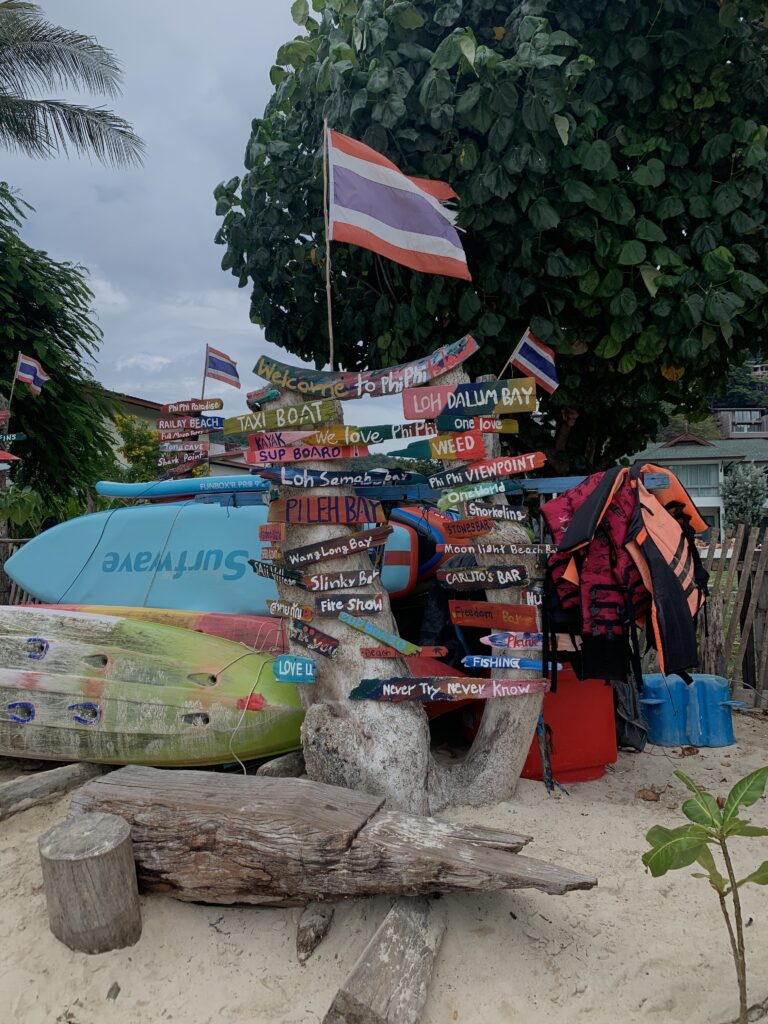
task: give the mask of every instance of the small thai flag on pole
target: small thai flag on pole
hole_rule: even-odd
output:
[[[205,376],[214,379],[227,383],[239,389],[241,386],[239,376],[236,368],[237,364],[233,359],[223,352],[206,345],[206,369]]]
[[[34,395],[39,395],[44,385],[50,380],[50,376],[45,372],[38,360],[20,353],[18,355],[14,381],[18,380],[27,384]]]
[[[534,378],[538,386],[550,394],[554,392],[560,384],[556,368],[554,351],[548,346],[540,341],[531,331],[529,326],[511,356],[509,362],[516,368],[526,375]]]

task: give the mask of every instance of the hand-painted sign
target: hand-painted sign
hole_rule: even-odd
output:
[[[288,447],[263,450],[251,450],[244,452],[244,460],[251,465],[267,465],[279,463],[304,461],[321,461],[339,459],[353,459],[368,456],[368,447],[362,446],[319,446],[303,444],[298,444]]]
[[[404,654],[416,654],[420,652],[421,648],[363,618],[342,611],[338,616],[339,620],[355,629]]]
[[[440,646],[427,646],[419,648],[418,653],[408,654],[403,654],[389,647],[362,647],[360,650],[361,655],[367,659],[394,659],[400,657],[407,657],[442,658],[448,654],[448,648]]]
[[[344,536],[318,542],[314,544],[286,550],[282,554],[282,561],[288,568],[293,568],[337,558],[341,558],[385,544],[387,538],[393,531],[392,526],[381,526]]]
[[[207,399],[197,399],[183,400],[178,402],[162,405],[160,411],[163,416],[184,415],[199,413],[206,413],[223,409],[223,400],[220,398],[209,398]]]
[[[10,420],[10,409],[5,409],[0,411],[0,425],[6,425]]]
[[[181,439],[194,439],[198,437],[200,431],[194,430],[171,430],[167,431],[158,431],[158,437],[159,441],[169,441]]]
[[[289,637],[291,641],[298,642],[310,649],[330,659],[336,655],[339,645],[339,640],[300,620],[292,620],[290,624]]]
[[[547,679],[525,680],[478,680],[464,676],[423,678],[399,677],[384,680],[374,679],[363,679],[349,694],[351,700],[369,700],[385,702],[415,701],[425,703],[436,701],[456,701],[513,697],[545,692],[550,688]]]
[[[156,429],[163,432],[185,430],[201,432],[221,429],[225,421],[222,417],[208,416],[175,416],[177,417],[157,418],[156,423]]]
[[[364,445],[377,444],[390,440],[398,440],[413,437],[429,437],[438,433],[433,423],[425,421],[405,424],[392,424],[372,426],[360,426],[344,425],[323,427],[310,436],[311,443],[320,445],[339,444]]]
[[[248,562],[251,566],[254,572],[258,575],[276,580],[291,586],[303,586],[302,578],[300,574],[276,565],[269,564],[255,559],[249,559]]]
[[[223,425],[223,434],[252,433],[263,431],[298,428],[320,424],[333,416],[336,410],[335,402],[327,399],[314,401],[304,404],[288,405],[255,412],[250,412],[227,418]]]
[[[259,475],[283,486],[308,487],[378,487],[410,482],[424,482],[425,478],[419,474],[397,469],[387,470],[344,471],[340,470],[321,470],[287,467],[275,470],[267,469],[261,470]]]
[[[339,595],[315,597],[315,612],[321,617],[338,617],[341,612],[346,612],[358,615],[367,615],[381,613],[384,607],[383,596],[380,592],[366,595]]]
[[[519,425],[516,419],[491,416],[462,416],[450,414],[436,416],[434,423],[438,431],[474,432],[498,434],[517,434],[519,430]]]
[[[269,384],[263,387],[246,393],[246,403],[251,410],[258,411],[265,404],[278,398],[280,392]]]
[[[22,432],[17,432],[15,433],[0,433],[0,443],[11,443],[15,441],[22,441],[27,439],[27,435]]]
[[[490,383],[470,383],[405,389],[402,396],[405,419],[416,419],[431,418],[452,413],[469,416],[492,414],[496,416],[504,414],[536,411],[536,387],[534,378],[511,378]]]
[[[312,429],[307,430],[285,431],[271,431],[266,433],[252,434],[247,437],[249,447],[255,451],[262,451],[275,449],[286,448],[296,443],[301,443],[315,436]]]
[[[480,642],[485,645],[501,649],[510,649],[512,654],[519,650],[541,650],[544,638],[542,633],[511,631],[502,631],[480,638]]]
[[[316,682],[317,676],[317,668],[315,663],[312,659],[291,654],[281,654],[275,657],[274,666],[274,675],[277,682],[310,684]]]
[[[440,544],[436,546],[437,552],[448,554],[507,554],[521,556],[539,554],[548,554],[556,550],[556,546],[547,544],[526,544],[471,541]]]
[[[450,470],[428,477],[429,485],[434,488],[458,486],[464,484],[474,484],[494,479],[500,476],[507,476],[524,473],[540,468],[546,463],[546,456],[541,452],[533,452],[519,455],[498,457],[471,464],[456,470]]]
[[[296,619],[306,621],[310,621],[314,612],[310,606],[302,605],[297,603],[280,600],[272,600],[266,602],[269,614],[276,617]]]
[[[504,493],[506,489],[503,481],[492,480],[481,483],[445,490],[437,503],[438,509],[443,511],[450,508],[455,508],[472,498],[484,497],[499,493]]]
[[[534,608],[522,605],[475,601],[454,600],[449,602],[449,612],[451,620],[454,625],[482,628],[489,627],[493,629],[512,630],[518,629],[527,630],[537,630],[537,616]]]
[[[382,506],[378,501],[354,496],[333,496],[289,498],[272,502],[269,507],[268,517],[270,522],[281,522],[307,524],[344,524],[385,523],[386,519]]]
[[[209,441],[172,441],[158,444],[160,452],[196,452],[200,454],[207,454],[209,450]]]
[[[439,581],[446,589],[458,590],[501,589],[512,586],[517,587],[524,587],[528,582],[528,574],[524,565],[515,566],[497,566],[464,568],[450,569],[452,568],[439,569],[436,574]]]
[[[330,573],[318,573],[302,577],[302,583],[306,590],[315,591],[348,590],[370,585],[379,575],[379,569],[361,569]]]
[[[194,467],[204,460],[204,456],[207,456],[207,450],[200,449],[196,451],[190,451],[166,452],[161,454],[157,461],[157,466],[161,468],[184,466],[187,467]]]
[[[429,440],[430,457],[439,460],[461,460],[468,461],[482,457],[485,453],[484,443],[482,435],[476,432],[453,434],[439,434]]]
[[[262,545],[260,555],[262,561],[280,562],[282,553],[280,549],[269,545]]]
[[[254,369],[254,373],[267,380],[276,387],[297,391],[303,394],[335,399],[355,399],[373,395],[383,396],[401,393],[406,388],[424,384],[457,366],[479,349],[472,336],[468,336],[444,346],[432,353],[409,363],[381,370],[353,372],[326,372],[296,367],[262,356]]]
[[[441,522],[440,529],[446,540],[462,539],[484,535],[493,529],[493,523],[486,520],[473,518],[469,519],[447,520]]]
[[[199,466],[204,464],[207,460],[206,458],[193,457],[193,460],[179,465],[167,467],[162,474],[158,476],[158,480],[164,480],[171,477],[180,476],[191,471]]]
[[[487,655],[483,654],[466,656],[462,660],[462,664],[469,668],[482,669],[513,669],[517,670],[543,672],[543,660],[527,657],[518,657],[507,655]],[[562,669],[562,665],[558,663],[558,669]]]
[[[502,521],[523,522],[528,520],[529,516],[528,509],[519,507],[514,508],[507,505],[496,505],[490,506],[475,502],[469,502],[467,505],[467,511],[470,516],[480,517]]]
[[[285,540],[286,532],[286,527],[284,523],[268,523],[259,525],[258,529],[258,533],[260,541],[270,543],[278,543]]]

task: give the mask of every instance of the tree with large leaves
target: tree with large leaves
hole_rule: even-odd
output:
[[[358,248],[334,245],[333,306],[337,351],[345,368],[375,367],[404,361],[470,331],[483,345],[472,372],[498,372],[527,325],[556,351],[562,386],[543,403],[545,423],[523,422],[519,444],[547,448],[554,468],[578,470],[604,466],[657,433],[663,403],[683,414],[703,413],[707,396],[720,387],[729,365],[760,345],[768,322],[766,275],[768,37],[763,4],[752,0],[600,0],[578,5],[566,0],[311,0],[295,0],[291,10],[305,32],[281,47],[270,76],[275,89],[263,117],[254,119],[245,155],[246,173],[216,187],[217,213],[224,218],[216,240],[227,246],[221,267],[252,288],[251,320],[264,326],[267,339],[321,366],[326,356],[321,140],[323,119],[388,156],[407,174],[448,180],[461,197],[459,218],[474,282],[417,274]]]
[[[141,163],[144,146],[129,123],[109,110],[45,97],[42,93],[62,88],[113,98],[119,94],[122,76],[120,65],[112,53],[93,38],[55,25],[48,21],[38,5],[20,0],[1,0],[0,5],[0,145],[7,149],[19,151],[33,157],[47,157],[67,152],[70,147],[77,153],[90,153],[105,163],[121,166]]]

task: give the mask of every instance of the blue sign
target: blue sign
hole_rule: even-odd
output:
[[[316,664],[312,659],[300,656],[288,654],[281,654],[276,657],[274,663],[274,673],[276,682],[312,684],[316,681],[317,673]]]
[[[26,440],[27,436],[24,432],[17,432],[15,433],[0,433],[0,443],[7,443],[15,441],[21,441]]]

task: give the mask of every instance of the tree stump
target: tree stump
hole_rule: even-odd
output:
[[[134,944],[140,938],[142,926],[130,828],[125,820],[115,815],[103,813],[91,813],[69,818],[53,827],[40,838],[39,847],[50,927],[54,935],[71,949],[88,953],[98,953]]]

